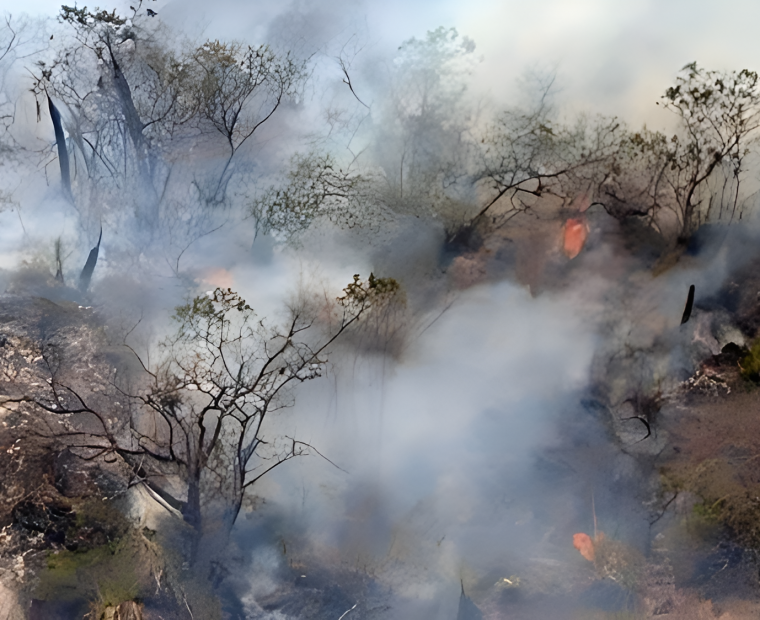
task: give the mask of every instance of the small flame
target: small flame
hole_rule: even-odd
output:
[[[231,289],[234,285],[234,279],[231,272],[222,268],[209,268],[201,270],[198,275],[198,279],[201,283],[224,289]]]
[[[565,254],[569,259],[573,259],[580,253],[584,246],[588,235],[588,227],[583,216],[582,218],[571,218],[566,221],[564,229],[563,249]]]
[[[595,558],[594,540],[590,536],[584,533],[577,533],[573,535],[573,545],[581,554],[586,560],[593,562]]]

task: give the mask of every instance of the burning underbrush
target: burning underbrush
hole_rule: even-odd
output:
[[[8,482],[2,489],[2,583],[32,618],[113,617],[155,618],[250,618],[264,620],[323,618],[398,618],[483,619],[748,618],[757,612],[757,551],[760,547],[760,392],[756,386],[757,332],[760,322],[755,263],[735,248],[706,263],[703,254],[684,251],[676,265],[654,277],[656,263],[629,229],[592,208],[584,213],[585,222],[567,224],[566,212],[487,237],[479,250],[455,257],[426,289],[436,293],[422,313],[420,287],[395,300],[344,342],[355,380],[365,355],[397,363],[381,380],[390,382],[409,371],[416,391],[425,391],[424,358],[414,358],[417,324],[431,330],[437,360],[445,342],[490,343],[495,332],[522,358],[521,366],[547,365],[545,349],[563,359],[561,379],[586,374],[576,368],[589,363],[590,384],[559,390],[563,400],[533,401],[518,389],[507,406],[495,397],[480,419],[474,412],[461,440],[440,443],[438,450],[470,467],[460,475],[473,484],[457,486],[453,473],[426,491],[409,491],[412,506],[392,512],[393,492],[372,493],[371,477],[315,488],[329,498],[321,516],[307,513],[308,480],[304,479],[301,515],[283,494],[247,502],[222,554],[202,577],[192,569],[193,538],[182,518],[181,470],[158,466],[163,453],[148,454],[128,442],[134,405],[122,390],[136,387],[134,357],[113,339],[99,314],[112,306],[83,307],[60,297],[55,302],[20,294],[1,298],[2,414],[0,465]],[[464,344],[457,349],[459,366],[476,370],[446,381],[462,391],[469,381],[489,393],[479,377],[491,372],[508,386],[514,374],[537,386],[530,372],[495,361],[496,371],[466,356]],[[560,411],[525,428],[543,433],[523,460],[497,456],[519,448],[504,443],[521,423],[548,408]],[[519,321],[532,337],[490,327],[490,306]],[[433,477],[426,449],[397,450],[417,455],[404,478]],[[447,314],[433,307],[446,295],[461,297],[464,314],[446,328]],[[381,396],[358,385],[345,393],[403,409],[381,381]],[[595,340],[586,360],[565,326],[580,333],[592,325]],[[324,393],[306,392],[309,408],[320,409]],[[577,322],[563,322],[555,308],[571,309]],[[689,314],[683,307],[693,281],[696,292]],[[483,483],[483,468],[496,473],[498,481]],[[68,387],[56,397],[49,392],[55,385]],[[504,283],[513,278],[531,292]],[[573,230],[570,252],[564,231]],[[325,455],[336,447],[325,439]]]

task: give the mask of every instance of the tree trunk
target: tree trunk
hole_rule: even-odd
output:
[[[110,55],[113,71],[113,84],[118,97],[128,133],[134,148],[139,181],[137,189],[140,221],[145,225],[146,230],[154,230],[158,222],[158,196],[154,186],[152,158],[148,144],[143,133],[144,125],[135,106],[130,86],[124,74],[109,45],[108,49]]]
[[[200,487],[199,475],[191,475],[188,484],[188,494],[187,501],[184,506],[182,512],[184,520],[196,530],[200,531],[201,527]]]

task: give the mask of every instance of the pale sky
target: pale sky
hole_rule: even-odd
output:
[[[556,67],[566,100],[578,108],[618,115],[635,124],[646,121],[655,127],[665,120],[654,104],[681,66],[692,61],[713,69],[760,69],[760,48],[755,41],[760,17],[760,3],[743,0],[727,0],[722,3],[670,0],[626,2],[619,0],[359,0],[307,0],[252,2],[241,0],[149,0],[145,3],[158,10],[160,18],[200,31],[209,37],[251,39],[259,43],[268,25],[279,16],[286,29],[291,18],[282,16],[296,6],[310,27],[324,30],[328,39],[348,39],[359,23],[371,45],[391,48],[412,37],[424,37],[426,31],[442,26],[453,26],[476,42],[478,55],[483,57],[476,84],[499,100],[507,100],[515,93],[515,81],[526,69]],[[22,8],[25,12],[55,15],[62,0],[0,0],[0,9],[16,13]],[[108,0],[88,3],[111,8]]]

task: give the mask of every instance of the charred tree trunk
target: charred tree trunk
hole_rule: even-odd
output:
[[[200,493],[200,484],[199,475],[195,474],[191,474],[188,484],[187,501],[183,507],[182,514],[185,521],[187,523],[197,531],[201,530],[202,523]]]
[[[67,199],[73,202],[73,197],[71,189],[70,168],[69,158],[64,134],[62,126],[61,115],[49,96],[47,98],[49,111],[53,125],[55,136],[61,175],[61,181],[63,192]]]
[[[135,151],[135,156],[138,175],[138,203],[140,211],[140,219],[146,229],[151,230],[158,224],[158,196],[154,184],[153,163],[149,145],[143,133],[145,127],[135,105],[130,86],[109,44],[108,49],[111,60],[113,72],[113,83],[120,105],[127,131]]]

